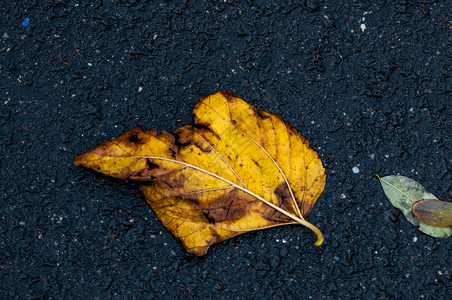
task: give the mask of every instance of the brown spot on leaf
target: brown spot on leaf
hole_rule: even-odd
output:
[[[293,206],[293,201],[291,197],[290,191],[286,183],[282,181],[281,185],[280,183],[274,192],[276,196],[278,201],[277,205],[285,210],[290,211],[294,214],[295,214],[295,212]],[[276,213],[283,218],[287,220],[289,218],[285,216],[280,213],[281,212],[274,211],[274,213]]]
[[[202,208],[203,213],[210,222],[218,223],[224,221],[231,221],[238,220],[244,217],[246,214],[247,207],[248,207],[253,203],[257,201],[254,197],[252,197],[245,193],[236,189],[232,189],[210,203],[208,208]]]
[[[137,137],[139,136],[136,134],[132,134],[131,136],[130,134],[129,140],[130,142],[135,143],[139,142],[141,139]]]
[[[147,165],[150,171],[151,170],[156,168],[160,168],[158,167],[160,166],[154,163],[149,159],[146,159]]]
[[[263,119],[270,118],[271,116],[267,113],[263,111],[253,107],[253,112],[259,117]]]

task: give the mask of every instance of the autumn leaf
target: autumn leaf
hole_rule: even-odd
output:
[[[296,223],[306,226],[317,234],[317,246],[323,242],[323,236],[319,230],[305,219],[324,188],[326,177],[319,155],[309,146],[308,140],[279,116],[259,110],[227,92],[218,92],[199,101],[194,108],[194,125],[186,125],[176,130],[172,135],[164,131],[160,135],[155,131],[145,131],[140,127],[135,127],[118,138],[100,145],[94,149],[75,158],[74,163],[117,178],[142,182],[140,188],[146,200],[161,221],[183,245],[188,252],[204,256],[211,245],[249,231]]]
[[[402,211],[404,215],[411,224],[418,226],[421,231],[431,236],[441,238],[447,238],[452,235],[452,227],[438,226],[440,224],[440,220],[432,220],[433,214],[428,215],[429,207],[433,210],[429,211],[437,216],[447,213],[438,211],[438,205],[434,211],[434,207],[428,204],[420,204],[427,199],[434,200],[436,205],[437,201],[444,202],[439,200],[431,193],[425,190],[423,186],[413,179],[404,176],[394,175],[385,176],[381,178],[377,175],[382,185],[383,189],[391,204]],[[450,220],[450,204],[446,204],[449,211],[449,219],[445,216],[444,221]]]

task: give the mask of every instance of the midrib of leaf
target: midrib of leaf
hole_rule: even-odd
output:
[[[245,135],[265,153],[271,160],[277,168],[280,173],[282,176],[288,188],[294,205],[296,210],[296,212],[300,218],[304,220],[304,218],[300,210],[297,202],[294,196],[293,192],[289,183],[284,173],[276,162],[266,150],[264,147],[263,147],[258,143],[244,131],[234,124],[229,120],[225,118],[209,105],[208,105],[203,102],[199,102],[208,107],[224,120],[231,124],[232,126],[236,128]],[[228,100],[228,104],[229,106],[229,102]],[[290,150],[289,153],[291,154]]]
[[[400,193],[406,197],[410,200],[414,202],[415,202],[417,201],[413,199],[404,192],[392,184],[387,181],[383,179],[377,174],[376,175],[380,181],[381,181],[393,188]]]
[[[320,246],[323,242],[323,237],[319,229],[312,224],[307,221],[303,218],[300,218],[292,214],[277,206],[271,202],[243,187],[214,173],[196,166],[189,164],[185,162],[175,160],[161,157],[147,156],[128,156],[132,158],[145,159],[152,159],[166,161],[181,164],[189,168],[200,171],[208,175],[216,178],[227,183],[236,188],[252,196],[281,213],[285,215],[296,222],[312,230],[316,234],[317,238],[315,245]]]

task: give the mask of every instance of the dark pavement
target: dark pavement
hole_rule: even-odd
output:
[[[451,1],[373,1],[223,1],[64,0],[60,1],[4,1],[0,7],[0,196],[0,299],[107,299],[186,298],[209,299],[259,299],[360,298],[373,299],[452,298],[452,240],[436,239],[418,232],[386,198],[375,175],[399,174],[415,179],[440,199],[451,201],[451,130],[452,126]],[[192,121],[191,111],[198,98],[226,89],[261,109],[279,114],[304,134],[323,159],[327,174],[327,187],[307,218],[325,234],[325,245],[315,248],[313,232],[300,226],[287,226],[245,234],[212,247],[204,258],[189,255],[155,217],[134,183],[122,182],[73,165],[73,158],[137,125],[171,131]]]

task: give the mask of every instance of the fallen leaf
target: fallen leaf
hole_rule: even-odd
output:
[[[427,224],[438,227],[452,227],[452,202],[448,202],[439,200],[431,199],[426,199],[416,202],[413,207],[413,213],[418,219]]]
[[[438,200],[436,196],[425,190],[423,186],[416,181],[405,176],[393,175],[386,176],[381,178],[377,175],[382,185],[384,191],[393,206],[401,210],[410,223],[416,226],[418,226],[421,231],[431,236],[441,238],[447,238],[452,235],[452,227],[439,227],[430,225],[422,220],[413,215],[413,206],[418,202],[425,199],[431,199]]]
[[[183,245],[188,252],[204,256],[211,245],[249,231],[289,224],[299,223],[313,230],[317,236],[316,246],[323,242],[322,233],[305,218],[324,189],[326,177],[322,163],[316,151],[309,147],[309,141],[279,116],[259,110],[227,92],[218,92],[199,101],[194,108],[195,124],[181,127],[171,135],[165,131],[158,135],[156,131],[145,131],[140,127],[135,127],[114,140],[102,144],[90,151],[75,158],[74,163],[120,179],[142,181],[140,188],[148,203],[161,221]]]

